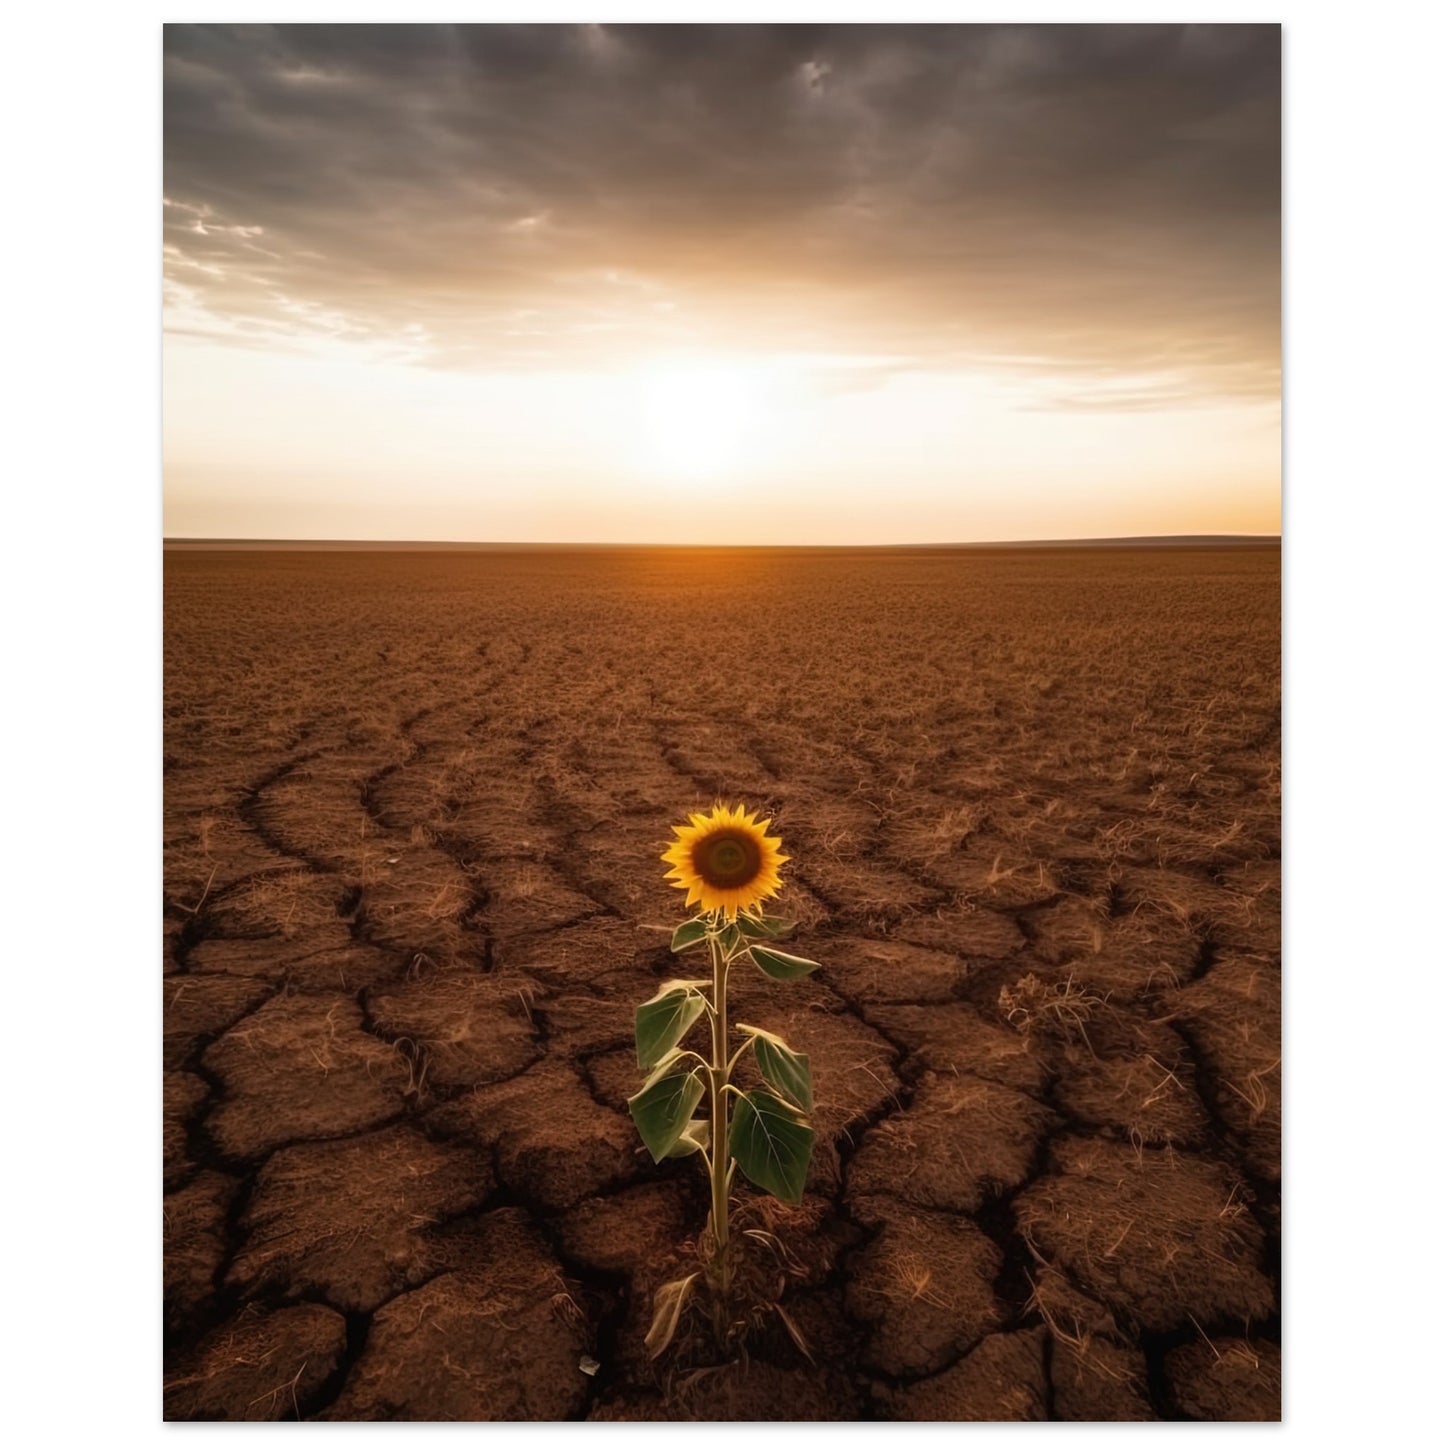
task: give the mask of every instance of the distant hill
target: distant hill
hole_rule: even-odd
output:
[[[407,540],[164,538],[163,545],[166,551],[488,552],[663,550],[669,547],[684,549],[704,544],[581,543],[575,542],[528,543],[475,542]],[[944,542],[840,545],[768,544],[747,548],[762,551],[909,551],[1167,548],[1268,548],[1281,546],[1280,535],[1196,534],[1107,538],[1022,540],[954,543]],[[742,547],[716,546],[707,544],[709,550],[738,550]]]
[[[1013,548],[1018,549],[1092,548],[1239,547],[1279,547],[1282,539],[1278,534],[1189,534],[1125,537],[964,543],[954,545],[975,549]],[[933,546],[938,544],[908,544]]]

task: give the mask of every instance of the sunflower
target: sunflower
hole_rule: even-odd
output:
[[[739,909],[748,909],[777,894],[781,887],[778,867],[789,859],[780,852],[781,840],[766,833],[771,820],[758,821],[757,813],[746,814],[742,806],[731,808],[719,801],[709,813],[690,814],[690,825],[672,828],[677,838],[660,858],[672,866],[667,876],[675,887],[687,890],[687,905],[700,904],[704,912],[722,911],[728,922],[735,922]]]

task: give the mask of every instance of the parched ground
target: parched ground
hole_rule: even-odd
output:
[[[513,552],[466,554],[167,554],[165,569],[164,1278],[168,1419],[1277,1419],[1280,1411],[1280,582],[1278,549],[1045,552]],[[741,1363],[713,1369],[700,1336],[656,1368],[642,1349],[655,1287],[679,1273],[708,1206],[696,1161],[649,1162],[629,1121],[632,1011],[676,967],[666,941],[681,912],[658,857],[673,822],[722,796],[766,810],[793,857],[779,911],[798,921],[795,948],[825,965],[803,983],[736,980],[734,1017],[781,1032],[814,1063],[818,1149],[800,1208],[739,1196],[788,1248],[757,1288],[777,1289],[812,1361],[773,1314]]]

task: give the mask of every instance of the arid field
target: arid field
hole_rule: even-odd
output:
[[[165,1413],[169,1419],[1278,1419],[1280,1412],[1280,550],[1272,548],[1131,550],[168,552],[165,561],[164,1259]],[[788,1209],[739,1182],[736,1198],[787,1245],[757,1288],[780,1291],[812,1360],[772,1314],[741,1361],[717,1369],[700,1334],[652,1364],[643,1347],[655,1286],[675,1276],[707,1217],[707,1183],[695,1159],[652,1164],[631,1122],[634,1008],[681,967],[667,946],[683,908],[659,858],[674,824],[720,797],[763,810],[791,856],[775,911],[799,924],[790,947],[824,966],[788,986],[735,975],[736,1010],[811,1055],[818,1138],[804,1204]]]

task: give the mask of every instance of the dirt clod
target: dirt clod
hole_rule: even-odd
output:
[[[967,1219],[917,1210],[885,1200],[868,1200],[854,1207],[859,1216],[883,1222],[880,1234],[851,1264],[847,1300],[851,1314],[873,1326],[862,1357],[867,1367],[893,1376],[918,1376],[940,1370],[986,1335],[1002,1316],[991,1286],[1002,1260],[998,1247]]]
[[[1183,1413],[1193,1419],[1243,1422],[1256,1421],[1277,1421],[1281,1419],[1281,1351],[1273,1342],[1218,1337],[1198,1340],[1174,1350],[1165,1358],[1165,1375],[1172,1394]]]
[[[1043,1359],[1043,1331],[1035,1330],[989,1335],[958,1363],[931,1378],[896,1391],[888,1402],[888,1417],[899,1420],[1004,1421],[1037,1421],[1047,1419],[1047,1381]]]
[[[1273,1292],[1263,1269],[1263,1232],[1249,1211],[1244,1182],[1225,1165],[1172,1150],[1135,1150],[1126,1144],[1100,1140],[1063,1138],[1051,1145],[1050,1172],[1020,1193],[1013,1207],[1019,1228],[1035,1250],[1057,1264],[1096,1297],[1151,1330],[1166,1331],[1198,1321],[1265,1319],[1273,1311]]]
[[[242,1159],[262,1156],[286,1142],[342,1136],[400,1115],[411,1074],[407,1061],[397,1049],[364,1031],[361,1007],[351,998],[286,995],[271,1000],[208,1049],[203,1062],[221,1081],[224,1095],[207,1120],[209,1134],[227,1155]]]
[[[494,1186],[489,1157],[472,1149],[430,1142],[408,1126],[400,1125],[353,1139],[295,1146],[276,1152],[261,1169],[242,1223],[247,1236],[230,1271],[230,1281],[245,1293],[278,1288],[295,1293],[315,1289],[343,1310],[371,1310],[398,1291],[415,1285],[446,1264],[451,1254],[435,1227],[448,1218],[482,1205]]]
[[[455,1268],[378,1309],[363,1352],[327,1418],[345,1420],[543,1421],[567,1419],[578,1411],[587,1395],[588,1378],[578,1366],[595,1341],[561,1268],[521,1211],[505,1208],[486,1217],[466,1257]]]
[[[973,1077],[929,1074],[923,1078],[907,1111],[881,1123],[866,1136],[850,1166],[849,1194],[887,1194],[924,1208],[964,1213],[975,1211],[991,1196],[1017,1186],[1028,1177],[1039,1140],[1054,1118],[1053,1113],[1026,1094]]]
[[[233,1321],[210,1334],[166,1376],[163,1414],[167,1420],[234,1420],[261,1421],[303,1418],[314,1397],[339,1365],[346,1346],[346,1323],[340,1314],[319,1304],[302,1304],[272,1312],[248,1307]]]
[[[163,1252],[165,1317],[168,1330],[177,1330],[201,1313],[213,1292],[215,1277],[225,1258],[227,1246],[226,1216],[239,1186],[237,1179],[208,1171],[197,1176],[187,1186],[166,1197],[164,1204]]]
[[[570,1208],[588,1195],[642,1177],[642,1153],[629,1116],[597,1104],[573,1069],[545,1061],[519,1077],[478,1090],[455,1103],[436,1110],[428,1117],[431,1126],[449,1137],[495,1152],[498,1178],[510,1189],[548,1211]]]

